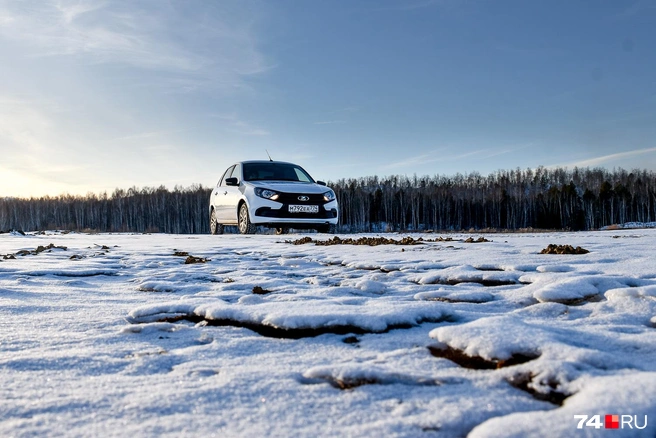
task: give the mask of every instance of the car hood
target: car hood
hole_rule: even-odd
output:
[[[250,181],[245,183],[254,187],[265,188],[281,192],[291,193],[323,194],[331,189],[327,187],[313,183],[283,181]]]

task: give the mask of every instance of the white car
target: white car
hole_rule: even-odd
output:
[[[300,166],[291,163],[275,161],[245,161],[234,164],[227,169],[212,192],[209,207],[211,234],[222,234],[226,225],[237,225],[241,234],[253,234],[259,225],[276,228],[278,234],[286,233],[289,228],[302,229],[315,229],[320,232],[334,233],[339,217],[338,203],[334,192],[321,181],[316,181]]]

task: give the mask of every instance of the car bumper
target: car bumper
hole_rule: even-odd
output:
[[[284,204],[272,202],[267,202],[268,205],[262,205],[255,209],[254,214],[251,215],[251,223],[261,225],[270,225],[295,227],[306,226],[311,227],[315,225],[332,224],[337,224],[339,219],[339,213],[337,203],[334,201],[324,204],[318,206],[318,213],[293,213],[289,211],[289,204]]]

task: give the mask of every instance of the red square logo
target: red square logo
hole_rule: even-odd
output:
[[[619,415],[605,415],[605,428],[608,429],[618,429],[619,427]]]

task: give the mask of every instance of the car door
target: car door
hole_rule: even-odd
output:
[[[242,181],[241,168],[242,168],[241,164],[236,164],[231,173],[230,178],[237,178],[237,186],[226,185],[224,179],[224,184],[221,188],[220,194],[223,193],[223,204],[224,210],[222,211],[224,223],[237,223],[238,217],[238,213],[237,209],[241,196],[240,185]]]
[[[227,215],[225,211],[227,207],[227,201],[226,197],[227,193],[225,180],[230,177],[234,169],[235,165],[233,165],[226,170],[214,189],[212,196],[212,204],[214,207],[216,218],[219,223],[225,223],[226,217]]]

